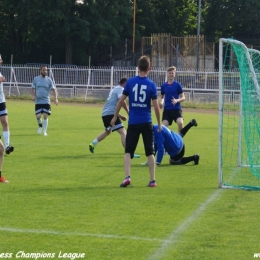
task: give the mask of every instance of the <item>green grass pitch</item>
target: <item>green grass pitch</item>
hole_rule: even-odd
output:
[[[49,118],[48,136],[38,135],[33,102],[7,100],[11,138],[11,144],[15,146],[15,151],[4,158],[3,176],[11,182],[0,186],[0,253],[12,253],[12,259],[16,259],[16,254],[20,251],[27,253],[55,253],[54,259],[59,259],[59,253],[85,253],[84,259],[102,260],[107,259],[117,260],[168,259],[186,260],[219,259],[252,259],[260,250],[259,239],[260,235],[259,214],[260,193],[255,191],[233,190],[221,190],[217,188],[218,172],[218,113],[201,113],[195,110],[183,111],[186,124],[192,117],[197,119],[198,127],[193,127],[185,137],[186,155],[201,154],[200,165],[172,166],[168,165],[168,156],[164,156],[162,165],[156,168],[157,188],[146,188],[149,178],[148,168],[140,164],[146,160],[141,139],[135,153],[141,154],[141,158],[132,160],[131,178],[133,187],[118,188],[124,177],[123,156],[124,154],[119,135],[115,132],[97,145],[94,155],[89,152],[88,145],[103,129],[101,114],[102,107],[83,104],[60,103],[57,107],[52,103],[52,114]],[[170,129],[177,130],[175,123]]]

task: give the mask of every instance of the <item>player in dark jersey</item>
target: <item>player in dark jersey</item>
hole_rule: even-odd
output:
[[[199,155],[197,154],[188,157],[184,157],[185,151],[185,147],[184,143],[183,138],[190,128],[194,126],[196,127],[198,122],[194,119],[193,119],[178,133],[176,133],[170,130],[166,127],[162,125],[162,131],[158,132],[158,127],[157,125],[153,125],[154,133],[155,153],[157,153],[156,160],[156,165],[160,165],[162,161],[164,155],[164,151],[166,151],[170,156],[169,164],[173,165],[179,165],[186,164],[193,161],[195,165],[199,165]]]
[[[161,95],[160,108],[164,108],[163,114],[162,117],[162,124],[166,126],[167,127],[171,125],[174,120],[177,123],[178,127],[178,133],[183,127],[183,120],[182,111],[180,103],[184,101],[185,101],[185,96],[183,92],[181,84],[175,80],[176,69],[177,68],[173,66],[168,68],[167,73],[167,82],[161,85]]]
[[[154,153],[153,130],[151,111],[151,100],[153,105],[158,123],[158,131],[161,131],[160,114],[160,110],[157,98],[157,89],[155,83],[147,77],[150,69],[150,59],[146,56],[142,56],[138,63],[139,75],[129,79],[125,87],[122,95],[118,102],[114,116],[111,121],[111,125],[114,126],[118,115],[124,101],[128,96],[129,104],[129,118],[126,139],[126,143],[124,160],[125,170],[125,178],[119,187],[127,187],[131,182],[130,178],[131,158],[133,158],[135,150],[137,146],[140,134],[142,136],[145,149],[145,153],[148,158],[148,162],[150,174],[150,181],[148,184],[149,187],[156,187],[155,174],[155,162]]]

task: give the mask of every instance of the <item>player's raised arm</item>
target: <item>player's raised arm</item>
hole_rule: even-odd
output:
[[[180,94],[178,99],[176,99],[173,97],[172,96],[171,102],[174,106],[175,105],[178,103],[185,101],[186,98],[185,97],[184,93],[182,93]]]

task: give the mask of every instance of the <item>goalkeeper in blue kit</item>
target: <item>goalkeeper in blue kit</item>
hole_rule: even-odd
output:
[[[190,128],[194,126],[196,127],[197,123],[195,119],[193,119],[178,133],[176,133],[172,131],[165,126],[162,126],[162,131],[158,132],[158,125],[153,125],[154,139],[155,150],[156,156],[156,165],[160,165],[162,161],[164,155],[164,151],[166,151],[170,156],[169,164],[173,165],[181,165],[186,164],[193,161],[195,165],[199,165],[199,155],[197,154],[188,157],[184,157],[185,151],[185,147],[184,143],[183,138]]]

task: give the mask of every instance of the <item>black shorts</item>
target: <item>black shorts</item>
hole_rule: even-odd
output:
[[[183,143],[183,147],[182,149],[179,153],[174,156],[171,156],[170,159],[170,163],[175,164],[177,164],[183,157],[185,153],[185,146]]]
[[[4,102],[2,103],[0,103],[0,117],[3,116],[4,116],[8,115],[6,107],[6,103]]]
[[[46,114],[51,115],[51,108],[50,104],[36,104],[35,107],[35,114],[38,115],[36,114],[41,114],[45,113]]]
[[[165,120],[167,120],[170,126],[172,124],[173,120],[176,122],[178,118],[182,118],[182,110],[180,109],[176,109],[172,110],[164,110],[163,113],[162,117],[162,121]]]
[[[120,119],[120,118],[117,117],[117,119],[115,123],[115,126],[112,127],[110,124],[111,121],[114,116],[115,115],[105,115],[107,116],[102,116],[103,123],[105,128],[105,130],[108,130],[106,131],[112,130],[112,132],[122,128],[124,128],[123,124]]]
[[[128,125],[127,133],[126,138],[126,142],[125,153],[130,153],[132,159],[139,140],[140,134],[142,135],[145,152],[146,156],[150,155],[155,154],[154,147],[153,127],[152,123],[143,123],[145,124],[140,124]]]

